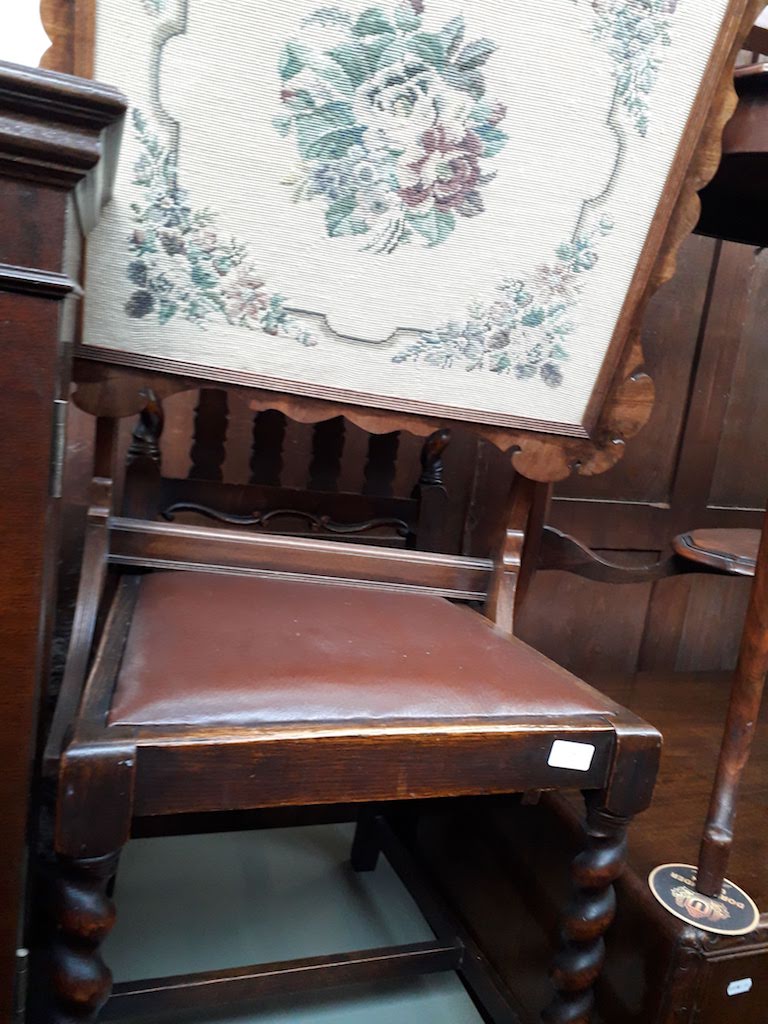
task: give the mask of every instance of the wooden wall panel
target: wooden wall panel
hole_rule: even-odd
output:
[[[651,423],[630,446],[624,461],[601,478],[572,480],[557,490],[551,513],[552,524],[618,559],[629,554],[650,560],[666,553],[675,534],[702,526],[759,526],[768,490],[768,411],[765,400],[768,296],[768,258],[751,247],[694,237],[683,248],[677,277],[655,297],[646,326],[647,367],[657,383],[658,399]],[[540,601],[544,610],[527,609],[521,623],[521,636],[588,678],[607,670],[643,669],[692,671],[730,669],[735,662],[749,587],[748,581],[696,576],[662,581],[650,587],[591,584],[589,595],[577,586],[539,582],[530,594],[533,605]]]
[[[744,319],[727,397],[722,435],[718,448],[713,481],[709,496],[710,505],[733,505],[749,508],[762,507],[768,495],[768,406],[766,387],[768,356],[768,252],[747,249],[742,260],[745,275],[738,287],[747,297]],[[749,465],[745,465],[745,446],[750,454]]]
[[[744,620],[749,592],[749,583],[743,579],[708,577],[698,577],[691,585],[674,668],[680,671],[725,670],[734,667],[737,658],[741,629]]]
[[[592,678],[604,673],[631,673],[635,671],[644,634],[646,615],[651,589],[651,584],[630,585],[622,589],[621,599],[617,600],[616,588],[584,579],[562,572],[542,572],[535,578],[518,622],[517,634],[567,669],[583,674],[585,666]]]
[[[625,456],[611,471],[594,478],[576,477],[560,486],[557,491],[559,497],[643,503],[668,503],[674,482],[682,430],[688,406],[692,369],[700,339],[702,316],[710,288],[716,249],[715,240],[692,235],[682,246],[677,275],[654,298],[650,306],[643,331],[643,346],[646,357],[646,368],[655,381],[657,399],[650,421],[628,448]],[[600,546],[610,546],[608,536]],[[647,456],[650,450],[656,454],[652,459]]]

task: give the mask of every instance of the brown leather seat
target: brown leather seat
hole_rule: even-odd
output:
[[[403,720],[506,719],[537,715],[615,715],[618,706],[520,641],[507,639],[479,614],[439,597],[363,590],[341,585],[176,571],[150,574],[142,581],[109,718],[109,725],[231,725]]]

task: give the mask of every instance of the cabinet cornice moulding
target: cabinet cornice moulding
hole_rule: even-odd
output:
[[[77,189],[77,203],[83,229],[87,233],[95,225],[99,210],[109,198],[127,101],[119,91],[109,86],[59,73],[0,62],[0,174],[13,178],[38,182],[69,190]]]

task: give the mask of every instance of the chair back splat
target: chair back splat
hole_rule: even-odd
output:
[[[722,131],[733,106],[732,66],[760,0],[710,0],[705,18],[693,0],[521,3],[421,0],[210,4],[197,0],[99,0],[76,30],[79,51],[91,40],[96,74],[126,90],[132,105],[113,203],[90,238],[75,402],[99,419],[98,463],[75,634],[46,762],[57,783],[53,1022],[137,1017],[305,990],[445,969],[456,970],[489,1020],[513,1024],[514,1000],[467,933],[426,889],[407,853],[418,841],[415,810],[424,800],[577,789],[585,795],[584,850],[572,867],[573,893],[559,938],[548,1024],[588,1024],[630,820],[650,803],[661,739],[654,729],[513,637],[513,613],[539,556],[539,538],[552,482],[609,470],[650,416],[654,392],[640,345],[641,316],[652,293],[673,274],[676,251],[697,219],[697,191],[717,169]],[[113,985],[98,950],[115,917],[108,892],[121,847],[146,819],[338,806],[360,808],[352,866],[369,871],[383,849],[415,896],[435,934],[435,942]],[[446,533],[451,431],[463,430],[507,452],[516,473],[489,557],[465,557]],[[120,433],[113,422],[138,415],[117,507],[105,511]],[[193,435],[188,457],[180,460],[172,405],[192,391],[184,435]],[[532,57],[545,34],[563,42],[557,68]],[[423,447],[406,483],[404,469],[412,437]],[[303,442],[306,474],[295,477],[297,444]],[[350,483],[353,448],[361,468]]]

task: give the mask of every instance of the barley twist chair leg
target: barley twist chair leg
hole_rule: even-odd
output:
[[[594,1002],[594,986],[604,963],[604,935],[614,918],[616,905],[614,883],[621,875],[625,865],[628,819],[614,816],[603,809],[591,793],[587,798],[586,846],[574,860],[572,868],[573,893],[565,913],[561,935],[561,947],[553,963],[552,976],[557,993],[554,1000],[541,1017],[546,1024],[589,1024]]]
[[[78,860],[60,857],[54,891],[55,930],[51,955],[51,985],[54,1004],[51,1024],[91,1024],[109,997],[112,986],[112,975],[100,955],[100,947],[115,923],[115,905],[106,893],[116,872],[119,853],[102,857]]]

